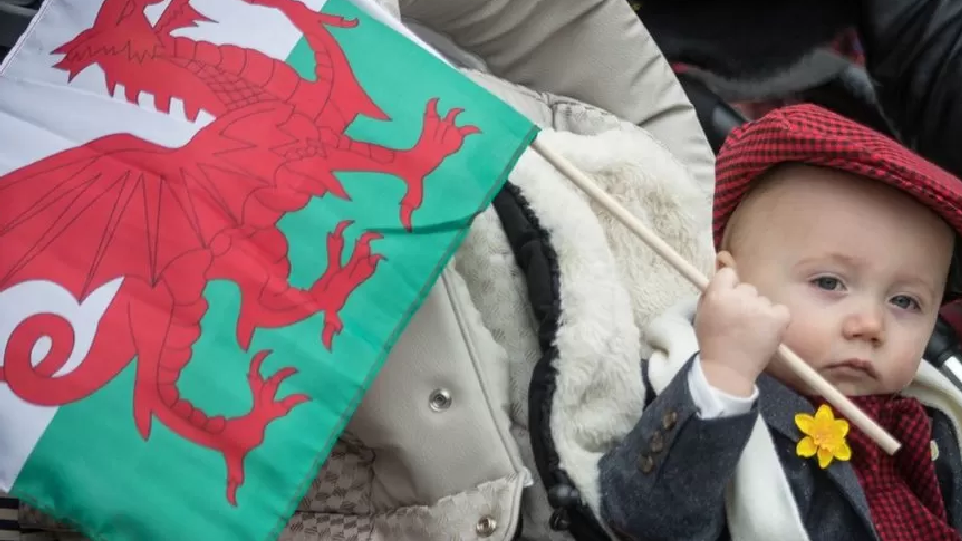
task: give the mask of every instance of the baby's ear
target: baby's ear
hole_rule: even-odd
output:
[[[735,261],[731,253],[726,250],[721,250],[716,255],[716,272],[723,268],[730,268],[734,270],[737,270]]]

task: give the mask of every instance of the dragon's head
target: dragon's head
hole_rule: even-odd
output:
[[[52,54],[64,56],[54,67],[68,72],[69,81],[88,67],[100,63],[108,57],[125,56],[130,60],[135,59],[140,60],[153,53],[160,43],[148,18],[145,13],[146,8],[163,0],[106,0],[97,15],[93,26],[81,32],[75,38],[55,49]]]

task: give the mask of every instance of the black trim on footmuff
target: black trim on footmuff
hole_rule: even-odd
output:
[[[560,278],[556,253],[552,246],[548,232],[543,229],[520,189],[508,182],[495,198],[493,204],[518,266],[525,277],[528,299],[538,326],[537,331],[538,341],[542,354],[533,371],[528,390],[528,408],[529,436],[538,473],[547,492],[549,503],[554,510],[549,527],[555,530],[567,530],[578,541],[607,541],[609,538],[590,509],[582,500],[577,488],[561,466],[550,428],[550,424],[557,372],[553,362],[559,357],[555,343],[562,311],[560,293]]]

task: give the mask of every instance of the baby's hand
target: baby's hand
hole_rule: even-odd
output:
[[[774,304],[765,297],[761,297],[753,286],[746,284],[739,284],[737,275],[733,269],[723,268],[714,275],[700,301],[695,323],[695,329],[700,348],[700,355],[703,371],[710,384],[725,393],[744,396],[751,395],[757,378],[765,369],[779,346],[789,321],[789,314],[786,307]]]

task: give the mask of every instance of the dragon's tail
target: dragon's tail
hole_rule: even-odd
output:
[[[9,336],[5,350],[2,380],[13,393],[28,403],[44,406],[59,406],[80,400],[99,390],[124,369],[132,361],[133,353],[117,335],[104,332],[97,333],[86,352],[78,351],[78,337],[70,320],[52,313],[40,313],[28,317],[19,323]],[[111,306],[101,321],[101,328],[124,328],[125,321],[115,321],[123,311]],[[79,354],[84,356],[78,361],[75,357]],[[42,358],[35,362],[37,355]]]

